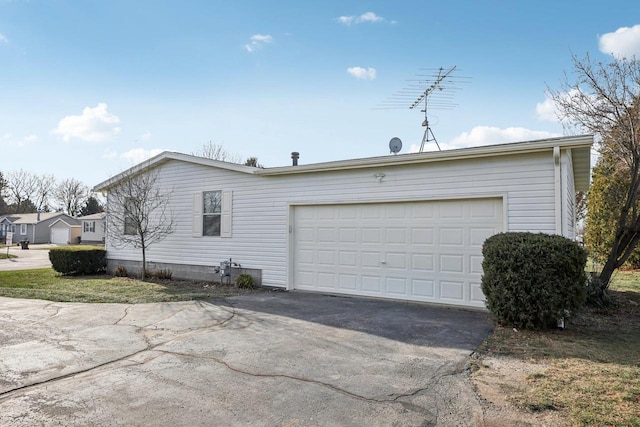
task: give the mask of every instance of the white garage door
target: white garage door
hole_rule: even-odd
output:
[[[502,200],[498,198],[421,202],[299,206],[294,210],[294,289],[369,296],[479,307],[484,307],[484,298],[480,285],[481,276],[482,244],[487,237],[502,231],[503,225]]]
[[[69,230],[65,228],[51,228],[51,243],[58,244],[67,244],[69,239]]]

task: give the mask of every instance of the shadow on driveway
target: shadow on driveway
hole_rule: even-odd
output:
[[[265,313],[321,324],[327,326],[361,332],[413,345],[436,347],[473,351],[484,341],[494,326],[487,312],[407,302],[371,299],[343,296],[334,296],[301,292],[270,291],[264,293],[230,298],[223,301],[210,301],[215,305],[232,306],[239,309]]]

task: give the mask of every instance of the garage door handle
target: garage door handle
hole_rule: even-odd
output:
[[[381,264],[386,264],[386,261],[381,261]]]

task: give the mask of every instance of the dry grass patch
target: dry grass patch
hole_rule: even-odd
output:
[[[256,290],[239,289],[228,285],[223,285],[211,282],[204,282],[173,280],[147,280],[143,281],[124,277],[112,277],[107,275],[89,276],[60,276],[51,268],[45,269],[17,271],[6,271],[0,272],[0,296],[16,298],[39,299],[66,302],[105,303],[142,303],[210,299],[250,293]]]
[[[479,357],[475,364],[474,381],[481,396],[487,396],[501,392],[505,394],[505,403],[514,405],[522,411],[522,419],[553,413],[566,425],[598,425],[640,426],[640,272],[618,272],[612,285],[612,295],[617,307],[605,310],[587,309],[570,320],[567,331],[519,331],[506,327],[496,327],[493,334],[486,340],[478,351]],[[514,370],[513,366],[521,366],[520,370]],[[496,399],[487,399],[496,404]]]

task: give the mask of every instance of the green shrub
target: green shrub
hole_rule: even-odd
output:
[[[125,266],[117,265],[114,271],[114,275],[117,277],[128,277],[128,271],[126,267]]]
[[[580,309],[586,300],[586,280],[585,267],[587,259],[586,251],[575,242],[560,236],[519,232],[497,234],[487,239],[483,246],[483,266],[482,289],[486,298],[487,307],[501,324],[523,328],[545,328],[557,326],[557,320],[565,316],[565,310],[571,312]]]
[[[88,275],[104,273],[106,269],[106,251],[101,249],[54,248],[49,251],[49,258],[52,264],[54,270],[64,275]]]
[[[243,288],[252,289],[254,288],[254,280],[252,276],[248,274],[244,273],[238,276],[235,281],[235,286],[239,288]]]

